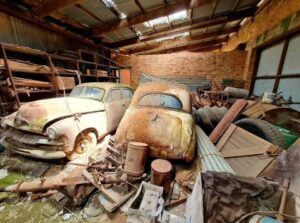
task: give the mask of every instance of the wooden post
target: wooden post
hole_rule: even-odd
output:
[[[248,103],[247,101],[243,99],[240,99],[236,101],[222,119],[218,124],[209,137],[213,143],[216,143],[220,138],[233,121],[235,121],[243,109]]]
[[[19,107],[21,106],[18,93],[15,85],[14,82],[11,69],[10,68],[7,57],[5,50],[5,49],[2,43],[1,44],[1,48],[4,60],[6,66],[6,70],[8,74],[8,76],[10,80],[12,87],[16,95],[16,100],[18,108]]]

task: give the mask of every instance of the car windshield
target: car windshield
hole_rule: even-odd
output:
[[[180,110],[182,108],[182,104],[178,98],[174,96],[166,94],[156,93],[152,93],[150,94],[144,95],[140,100],[138,104],[144,106],[149,106],[162,107],[176,109]]]
[[[70,96],[71,97],[75,97],[79,98],[92,99],[101,101],[102,100],[105,93],[105,90],[100,88],[90,87],[76,87],[71,91]]]

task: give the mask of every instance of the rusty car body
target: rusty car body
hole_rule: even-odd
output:
[[[190,94],[186,87],[178,84],[157,82],[149,82],[138,87],[133,97],[132,101],[123,118],[116,132],[116,142],[121,143],[133,141],[138,141],[146,143],[149,145],[148,156],[189,161],[193,160],[195,149],[195,129],[194,120],[192,116],[192,110]]]
[[[37,158],[50,159],[56,159],[66,157],[71,160],[86,152],[87,149],[96,145],[97,140],[114,131],[117,127],[130,103],[133,93],[132,87],[125,85],[114,83],[86,83],[78,85],[72,90],[69,97],[65,97],[41,100],[27,103],[21,106],[18,111],[3,118],[1,122],[1,126],[6,129],[4,139],[4,146],[16,153]]]

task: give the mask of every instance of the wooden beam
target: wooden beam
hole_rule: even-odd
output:
[[[164,48],[156,50],[151,50],[140,53],[135,54],[138,55],[142,55],[153,54],[157,54],[172,53],[186,50],[190,50],[202,48],[208,48],[213,46],[219,44],[227,42],[229,38],[227,37],[220,39],[216,39],[207,41],[203,41],[195,43],[188,44],[181,46],[177,46],[177,45],[169,47],[170,48]]]
[[[223,45],[223,43],[219,43],[221,44],[210,45],[212,46],[201,47],[189,50],[191,52],[206,52],[216,50],[221,50],[221,48]]]
[[[108,44],[109,47],[113,48],[117,48],[130,45],[141,42],[148,41],[168,36],[190,31],[200,29],[206,27],[222,24],[233,21],[239,20],[244,18],[253,16],[255,14],[256,8],[251,8],[249,9],[241,10],[238,12],[233,13],[229,14],[226,16],[220,16],[209,19],[208,20],[200,21],[191,25],[184,25],[176,28],[170,29],[172,30],[161,31],[154,34],[140,36],[139,38],[137,37],[127,39]]]
[[[57,26],[46,22],[42,19],[29,13],[18,11],[15,10],[8,6],[7,4],[0,2],[0,11],[12,16],[18,18],[22,20],[36,25],[42,27],[46,29],[62,35],[68,38],[76,41],[82,44],[92,47],[96,49],[101,49],[102,47],[97,45],[92,41],[84,38],[81,36],[65,30],[60,27]]]
[[[142,13],[144,13],[144,9],[140,3],[139,0],[134,0],[135,4],[138,6]]]
[[[91,17],[98,21],[98,22],[102,23],[104,22],[93,13],[83,6],[79,4],[75,4],[74,6],[78,8],[87,14]]]
[[[68,6],[79,2],[83,2],[83,0],[43,0],[38,6],[33,8],[32,12],[36,14],[36,15],[40,17],[44,17],[54,12],[62,9]]]
[[[157,42],[156,44],[152,44],[147,46],[144,46],[132,49],[133,50],[128,50],[128,53],[133,54],[142,52],[161,48],[170,46],[171,45],[178,45],[183,44],[188,42],[197,41],[203,39],[215,37],[224,35],[239,31],[240,25],[228,28],[227,28],[220,30],[204,33],[179,39],[163,41],[164,42]]]
[[[211,0],[183,0],[183,1],[169,5],[164,5],[163,7],[154,9],[131,17],[129,17],[120,21],[115,21],[107,23],[104,25],[98,25],[94,27],[93,35],[99,35],[120,29],[124,28],[141,23],[161,17],[169,15],[185,9],[191,9],[202,6],[202,5],[211,4]]]

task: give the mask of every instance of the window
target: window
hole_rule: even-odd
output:
[[[123,99],[122,96],[121,90],[119,89],[112,89],[109,94],[108,99],[107,97],[107,102],[111,102],[118,101]]]
[[[300,33],[295,35],[287,38],[286,39],[267,47],[260,50],[258,60],[258,64],[256,76],[253,77],[254,86],[253,87],[253,94],[260,96],[265,92],[269,92],[278,93],[282,91],[282,95],[286,100],[291,99],[292,101],[291,107],[292,107],[300,112],[300,95],[299,91],[300,79],[300,65],[299,61],[300,53]]]
[[[100,88],[86,87],[75,87],[70,94],[70,97],[76,97],[88,99],[98,100],[102,100],[103,96],[105,92],[105,90]]]
[[[182,107],[182,105],[179,99],[174,96],[165,94],[155,93],[151,93],[153,94],[148,94],[142,97],[139,102],[138,104],[144,106],[149,106],[162,107],[176,109],[181,109]]]
[[[123,98],[126,99],[131,99],[133,95],[133,94],[132,90],[124,88],[123,90],[122,88]]]
[[[79,97],[84,89],[84,87],[77,87],[73,88],[73,89],[70,94],[69,96],[72,97]]]

